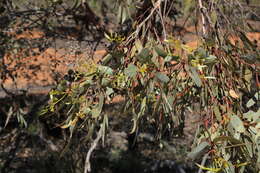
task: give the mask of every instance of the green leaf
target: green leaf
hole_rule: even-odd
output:
[[[251,110],[246,113],[243,114],[243,117],[247,119],[247,120],[252,122],[253,123],[260,123],[260,107],[257,112],[251,111]]]
[[[257,59],[259,56],[255,54],[245,54],[247,55],[243,55],[240,57],[244,59],[242,60],[244,60],[248,63],[253,64],[258,61]]]
[[[157,72],[155,75],[156,78],[160,81],[164,83],[166,83],[170,80],[168,76],[167,75],[160,72]]]
[[[178,56],[168,55],[164,58],[164,62],[165,62],[174,61],[172,60],[176,61],[180,59],[180,57]]]
[[[138,119],[143,115],[144,115],[146,107],[147,98],[145,96],[142,101],[140,110],[138,114]]]
[[[213,109],[215,115],[218,121],[221,122],[222,120],[222,118],[218,105],[215,105]]]
[[[102,131],[102,144],[104,147],[105,143],[105,137],[106,131],[108,128],[108,118],[106,114],[105,113],[103,120],[102,127],[101,125]]]
[[[209,55],[206,59],[205,57],[205,64],[214,64],[216,62],[217,58],[217,57],[213,55]]]
[[[98,71],[99,70],[101,74],[112,75],[113,75],[113,69],[107,66],[105,66],[99,65],[98,67]]]
[[[202,165],[195,163],[199,168],[205,171],[209,171],[211,173],[217,173],[221,171],[223,169],[221,168],[216,168],[206,167]]]
[[[101,64],[105,65],[108,64],[113,57],[111,54],[107,54],[101,61]]]
[[[169,55],[165,57],[164,61],[167,62],[171,61],[172,60],[172,56]]]
[[[244,77],[247,82],[250,82],[252,78],[252,71],[248,69],[247,70],[246,68]]]
[[[197,86],[200,87],[202,86],[202,82],[200,78],[198,72],[197,74],[196,68],[187,66],[185,66],[187,69],[189,75]]]
[[[198,48],[195,53],[195,56],[201,58],[206,58],[208,56],[206,50],[202,48]]]
[[[140,62],[145,63],[150,62],[151,61],[150,50],[147,48],[143,48],[145,49],[142,49],[140,53],[139,53],[137,57]]]
[[[167,52],[164,51],[162,46],[157,46],[153,49],[155,49],[156,53],[160,56],[164,58],[167,56]]]
[[[92,117],[95,118],[99,117],[100,113],[102,112],[104,101],[104,95],[101,94],[99,97],[99,103],[92,109],[91,114],[92,112]]]
[[[247,103],[246,105],[248,109],[249,108],[255,104],[256,102],[252,99],[250,99]]]
[[[203,155],[206,150],[208,150],[210,146],[208,142],[203,142],[201,143],[191,151],[188,155],[188,157],[194,160],[194,159],[199,158]]]
[[[127,68],[124,70],[124,74],[127,76],[132,78],[136,76],[138,69],[134,64],[129,64]]]
[[[238,132],[243,133],[245,132],[245,128],[242,121],[237,115],[233,115],[232,117],[231,115],[230,123],[233,128]]]

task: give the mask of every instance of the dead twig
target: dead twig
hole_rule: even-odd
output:
[[[101,128],[100,128],[96,138],[93,142],[88,152],[86,157],[84,169],[84,173],[88,173],[91,172],[91,166],[90,159],[91,155],[94,150],[95,149],[96,149],[98,143],[102,136],[103,127],[101,125]]]

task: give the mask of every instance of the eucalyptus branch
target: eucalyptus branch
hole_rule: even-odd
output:
[[[154,2],[154,7],[151,11],[149,15],[141,22],[143,23],[141,23],[137,26],[136,30],[129,38],[127,42],[128,43],[132,41],[132,39],[137,38],[138,35],[142,27],[152,16],[156,10],[160,7],[162,0],[158,0],[155,4]]]

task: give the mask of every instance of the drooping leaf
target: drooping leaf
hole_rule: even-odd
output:
[[[111,54],[107,54],[101,61],[101,64],[106,65],[108,64],[113,57]]]
[[[9,109],[8,114],[7,112],[7,117],[5,122],[5,126],[3,127],[6,127],[10,119],[14,112],[13,109],[12,105]]]
[[[171,55],[167,55],[164,59],[164,62],[168,62],[175,61],[175,62],[181,58],[178,56]]]
[[[99,98],[99,102],[91,111],[93,119],[94,118],[100,117],[99,116],[102,111],[104,102],[104,95],[102,94],[100,94]]]
[[[255,104],[256,102],[252,99],[250,99],[247,103],[246,105],[248,109],[249,108]]]
[[[252,76],[252,71],[247,68],[245,71],[245,73],[244,77],[247,82],[250,82],[252,78],[253,74]]]
[[[221,171],[223,169],[221,168],[209,168],[196,163],[196,164],[199,168],[203,170],[212,172],[213,173],[217,173]]]
[[[208,55],[205,49],[202,48],[198,48],[194,54],[196,55],[194,56],[197,56],[199,58],[206,58]]]
[[[128,13],[126,8],[123,8],[122,13],[121,19],[121,23],[124,23],[128,17]]]
[[[136,76],[138,69],[134,64],[129,64],[127,68],[124,70],[124,74],[127,76],[132,78]]]
[[[108,86],[111,80],[110,78],[102,78],[101,85],[104,86]]]
[[[214,64],[216,62],[217,58],[217,57],[213,55],[209,55],[206,59],[205,57],[205,62],[204,63],[208,65],[210,64]]]
[[[147,63],[151,61],[151,57],[152,58],[150,54],[150,50],[147,48],[142,49],[141,51],[137,56],[138,60],[143,63]]]
[[[106,33],[104,33],[105,38],[110,41],[111,40],[111,36]]]
[[[130,130],[130,134],[132,134],[136,131],[138,124],[137,126],[138,119],[138,115],[136,113],[134,108],[132,108],[132,113],[134,116],[132,120],[133,122],[133,126],[131,132]]]
[[[251,111],[251,110],[243,114],[243,118],[246,118],[247,120],[252,122],[253,123],[260,123],[260,107],[257,112]]]
[[[117,17],[117,21],[121,22],[122,21],[122,17],[123,7],[121,4],[118,8]]]
[[[159,72],[158,71],[155,75],[156,78],[160,81],[164,83],[166,83],[170,80],[168,76],[166,74]]]
[[[138,114],[138,118],[139,118],[144,115],[146,107],[147,98],[145,96],[142,101],[140,110]]]
[[[103,122],[101,126],[102,130],[102,144],[104,147],[105,143],[105,137],[106,131],[108,128],[108,119],[107,114],[105,114],[103,120]]]
[[[200,87],[202,86],[202,82],[200,78],[198,72],[197,74],[196,68],[192,67],[185,66],[187,71],[188,71],[188,73],[189,75],[197,86]]]
[[[105,66],[99,65],[98,67],[98,71],[99,70],[101,74],[112,75],[113,75],[113,69],[107,66]]]
[[[153,49],[155,49],[156,53],[160,56],[164,58],[167,56],[167,52],[164,51],[162,46],[157,46]]]
[[[188,155],[188,157],[194,160],[194,159],[198,158],[204,154],[204,152],[206,152],[209,148],[210,146],[208,142],[203,142],[201,143],[191,151]]]
[[[215,105],[213,109],[215,115],[218,121],[221,122],[222,120],[221,114],[219,109],[218,105]]]
[[[243,124],[243,121],[236,115],[232,115],[230,121],[231,126],[238,132],[243,133],[245,132],[245,128]]]

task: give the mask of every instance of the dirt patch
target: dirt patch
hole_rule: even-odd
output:
[[[8,90],[32,90],[36,90],[40,92],[41,88],[56,85],[58,81],[62,79],[69,69],[73,69],[77,63],[79,59],[87,59],[93,55],[94,59],[100,60],[105,54],[107,52],[104,50],[98,50],[92,53],[91,52],[90,48],[85,47],[78,52],[72,48],[67,46],[66,40],[59,40],[59,48],[50,47],[44,50],[45,51],[40,51],[39,48],[32,48],[28,56],[24,56],[25,52],[21,49],[19,52],[6,54],[3,59],[8,73],[1,81],[4,87]],[[34,31],[25,31],[24,33],[16,35],[16,39],[25,39],[30,40],[42,38],[46,36],[42,31],[32,30]],[[72,42],[71,44],[77,48],[80,47],[78,42]]]

